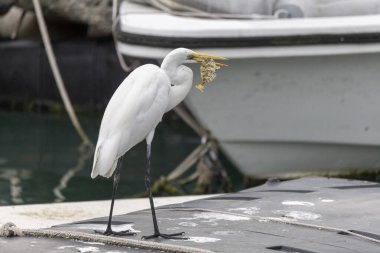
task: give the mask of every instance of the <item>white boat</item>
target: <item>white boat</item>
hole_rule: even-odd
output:
[[[347,8],[347,1],[328,1],[320,0],[315,11],[308,4],[295,10],[298,18],[277,19],[279,13],[284,13],[285,7],[272,16],[265,13],[250,15],[225,14],[227,18],[208,18],[185,15],[174,15],[155,8],[124,1],[120,7],[120,19],[116,27],[117,49],[123,56],[161,60],[172,48],[187,47],[196,51],[229,57],[229,67],[219,71],[215,82],[207,86],[204,94],[193,88],[185,102],[194,115],[219,140],[223,150],[243,173],[260,177],[289,175],[294,173],[327,172],[363,168],[380,168],[380,14],[380,1],[349,1],[353,9]],[[333,2],[337,5],[343,4],[342,14],[323,8],[330,4],[334,6]],[[320,17],[302,17],[306,13],[319,13]],[[199,69],[194,69],[195,77],[199,77]],[[361,5],[356,13],[352,10]],[[374,6],[364,6],[365,2]],[[284,0],[279,2],[298,2]],[[336,16],[330,17],[331,12]]]

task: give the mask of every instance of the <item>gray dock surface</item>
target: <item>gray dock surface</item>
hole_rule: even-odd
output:
[[[272,180],[261,186],[235,193],[161,207],[157,211],[161,233],[186,232],[187,240],[170,240],[158,239],[153,241],[176,245],[190,246],[217,252],[286,252],[315,253],[380,252],[380,244],[375,240],[380,240],[380,184],[363,181],[313,177],[283,182]],[[0,238],[0,252],[107,252],[111,253],[122,252],[149,252],[136,249],[110,246],[78,241],[59,239],[21,238]],[[136,230],[137,235],[127,238],[138,240],[144,235],[149,235],[153,233],[151,213],[149,209],[124,215],[115,216],[113,220],[115,230],[122,230],[129,228]],[[107,217],[52,227],[56,230],[67,230],[93,233],[93,229],[105,229]],[[357,235],[350,235],[339,231],[353,231]],[[307,224],[305,226],[291,224],[287,222]]]

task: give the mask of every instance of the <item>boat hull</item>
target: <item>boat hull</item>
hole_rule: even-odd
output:
[[[175,47],[188,47],[198,52],[229,57],[228,67],[218,71],[215,82],[208,85],[204,94],[193,88],[185,101],[194,116],[221,142],[221,147],[242,172],[248,175],[259,177],[290,175],[296,173],[309,173],[364,168],[380,168],[380,70],[380,38],[379,15],[370,15],[276,20],[208,19],[170,15],[154,9],[143,10],[125,1],[116,33],[118,52],[127,57],[149,58],[160,60]],[[199,65],[192,64],[195,84],[200,82]]]
[[[219,140],[224,151],[244,173],[254,176],[272,176],[290,173],[380,167],[380,84],[379,86],[380,74],[378,67],[380,54],[360,54],[324,56],[236,59],[229,61],[229,67],[219,71],[215,82],[207,86],[204,95],[193,88],[186,100],[186,104],[201,123],[212,131],[213,135]],[[199,76],[198,69],[194,66],[195,77]]]

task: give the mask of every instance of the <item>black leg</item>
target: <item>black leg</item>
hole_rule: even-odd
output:
[[[149,236],[143,236],[142,239],[149,239],[161,237],[167,239],[184,239],[186,240],[188,238],[181,237],[177,237],[184,235],[184,232],[177,233],[171,234],[164,234],[160,233],[158,226],[156,214],[153,199],[151,188],[150,173],[150,167],[151,149],[151,145],[147,143],[147,148],[146,167],[145,182],[148,193],[151,209],[153,221],[154,230],[154,234]]]
[[[120,157],[117,164],[117,167],[114,173],[114,179],[113,184],[112,197],[110,211],[107,227],[105,231],[101,231],[95,230],[95,234],[96,233],[107,235],[114,235],[123,236],[133,235],[137,234],[129,231],[130,230],[123,231],[119,231],[117,232],[112,230],[111,227],[113,210],[115,198],[116,193],[120,177],[120,169],[122,162],[122,157]]]

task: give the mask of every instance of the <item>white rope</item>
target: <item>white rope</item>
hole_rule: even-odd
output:
[[[120,65],[125,72],[129,72],[133,70],[134,67],[131,64],[130,66],[126,63],[122,54],[119,50],[118,45],[118,41],[116,35],[116,28],[120,21],[120,17],[118,14],[115,19],[113,21],[112,27],[111,29],[114,42],[115,46],[115,48]]]
[[[118,9],[119,7],[118,0],[112,0],[112,21],[114,21],[118,15]]]
[[[59,70],[53,50],[51,44],[49,35],[47,30],[45,21],[42,12],[39,0],[33,0],[33,3],[38,23],[44,45],[47,55],[50,66],[52,70],[55,81],[66,110],[74,127],[81,138],[85,146],[94,146],[90,140],[87,135],[84,131],[76,115],[67,92]]]
[[[103,243],[109,245],[123,247],[129,247],[142,249],[155,250],[166,252],[191,253],[212,253],[212,251],[192,247],[177,245],[168,244],[138,240],[123,238],[112,237],[96,234],[92,234],[80,232],[69,231],[49,230],[45,229],[41,230],[31,229],[22,229],[17,227],[14,223],[9,222],[0,227],[0,237],[7,237],[22,236],[33,237],[56,238],[60,238],[72,240],[78,240],[88,242],[96,242]]]

